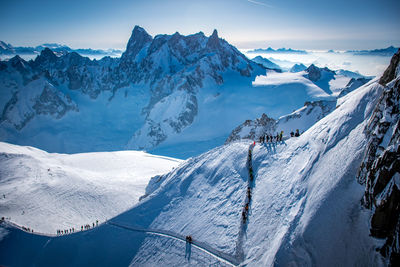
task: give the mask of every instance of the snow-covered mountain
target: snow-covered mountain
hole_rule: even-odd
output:
[[[346,86],[342,90],[338,96],[339,97],[341,97],[345,95],[359,87],[369,82],[372,79],[366,78],[351,78],[351,79]]]
[[[121,58],[106,57],[100,60],[91,60],[74,52],[58,56],[49,48],[44,48],[35,60],[26,61],[17,56],[7,61],[0,61],[0,140],[21,145],[32,145],[50,152],[73,153],[77,152],[131,149],[144,149],[181,158],[185,158],[198,154],[223,143],[232,129],[248,118],[260,117],[262,113],[277,118],[302,106],[304,102],[330,98],[329,94],[305,78],[297,77],[287,77],[267,83],[257,83],[266,73],[266,69],[248,59],[234,47],[219,37],[216,30],[208,37],[201,33],[185,36],[179,34],[150,36],[143,28],[136,26]]]
[[[289,114],[282,116],[275,120],[275,119],[268,117],[268,114],[262,114],[262,116],[253,120],[249,119],[235,128],[226,140],[226,143],[242,139],[257,140],[266,134],[274,136],[282,131],[284,136],[288,137],[290,133],[295,131],[304,132],[318,121],[330,113],[336,108],[337,100],[335,97],[327,100],[306,101],[303,107],[296,110]],[[303,64],[305,71],[289,71],[296,74],[286,74],[270,73],[269,76],[281,76],[286,78],[303,77],[308,79],[320,88],[325,88],[330,91],[331,89],[335,92],[328,92],[333,96],[342,97],[372,80],[371,79],[362,77],[358,78],[350,78],[352,72],[340,72],[339,74],[327,68],[319,68],[312,64],[307,69]],[[347,80],[348,82],[344,88],[342,87]],[[296,68],[301,66],[295,65]],[[268,72],[266,77],[268,80]]]
[[[248,141],[232,142],[189,160],[169,173],[152,179],[146,191],[146,196],[130,210],[91,230],[58,237],[41,236],[27,233],[7,224],[1,224],[0,265],[27,265],[31,264],[51,266],[90,265],[102,266],[151,265],[224,265],[273,266],[301,265],[332,266],[375,266],[384,263],[376,249],[382,244],[369,235],[369,211],[362,208],[360,202],[365,188],[357,182],[356,174],[361,162],[367,142],[364,132],[384,87],[374,80],[339,99],[339,106],[298,137],[274,144],[250,146]],[[185,244],[185,235],[193,236],[193,244]],[[242,216],[247,202],[249,210]]]
[[[260,56],[258,56],[252,59],[252,60],[257,63],[261,64],[265,67],[270,69],[281,70],[281,67],[278,65],[267,59]]]
[[[15,47],[0,40],[0,55],[17,55],[21,56],[28,55],[37,55],[46,48],[48,48],[58,55],[61,55],[73,52],[75,52],[85,56],[116,56],[121,55],[122,51],[115,49],[102,50],[100,49],[73,49],[65,45],[54,43],[47,43],[39,45],[35,47]]]
[[[162,157],[136,151],[104,152],[76,154],[53,154],[31,147],[23,147],[0,142],[0,211],[1,217],[10,218],[13,222],[38,232],[49,233],[56,233],[56,229],[80,229],[81,225],[99,220],[101,222],[109,218],[113,217],[130,208],[139,201],[139,197],[145,193],[145,188],[151,177],[168,172],[179,165],[182,161],[171,158]]]
[[[326,67],[322,68],[317,67],[312,63],[305,71],[304,77],[308,78],[311,81],[316,85],[321,88],[330,95],[335,96],[339,96],[342,91],[348,92],[362,85],[371,80],[371,77],[365,77],[357,73],[342,70],[334,71]]]
[[[290,70],[288,71],[293,72],[300,72],[305,70],[308,68],[305,65],[300,63],[301,64],[294,64]]]
[[[357,55],[366,55],[385,56],[391,56],[395,54],[398,50],[400,48],[392,47],[394,46],[389,46],[389,47],[381,49],[365,50],[349,50],[345,52]]]

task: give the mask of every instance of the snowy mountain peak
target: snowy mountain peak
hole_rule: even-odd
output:
[[[2,41],[0,41],[0,51],[4,51],[2,52],[6,51],[14,49],[13,48],[11,44],[8,44]]]
[[[304,64],[301,63],[293,65],[291,69],[290,68],[290,72],[294,73],[303,71],[307,69],[307,68]]]
[[[328,73],[334,75],[335,73],[335,72],[331,70],[326,67],[324,68],[320,68],[316,66],[313,64],[311,64],[305,71],[308,73],[307,78],[314,82],[318,81],[321,77],[323,73],[323,72]]]
[[[121,60],[124,61],[128,59],[133,60],[134,60],[137,55],[142,49],[146,44],[150,43],[153,39],[143,28],[137,25],[136,25],[133,30],[130,38],[128,42],[126,50],[122,55]]]
[[[209,38],[207,43],[207,47],[211,48],[212,49],[218,49],[218,48],[220,45],[220,40],[218,36],[218,33],[216,29],[215,28],[212,34]]]
[[[388,68],[387,68],[379,81],[379,82],[381,85],[385,85],[389,82],[396,78],[400,75],[400,50],[399,48],[395,55],[392,56],[391,62]]]
[[[218,33],[216,29],[214,29],[212,35],[211,34],[210,38],[214,38],[218,39],[219,37],[218,38]]]
[[[20,56],[16,55],[8,61],[11,66],[15,69],[21,73],[26,73],[27,71],[27,62],[23,59]]]
[[[264,58],[261,56],[257,56],[251,60],[262,65],[267,68],[272,69],[279,71],[281,71],[281,67],[278,65],[274,63],[268,59]]]
[[[55,62],[57,59],[57,57],[52,50],[46,47],[46,48],[42,50],[39,56],[35,59],[35,63],[40,65],[47,62],[47,63],[51,62]]]

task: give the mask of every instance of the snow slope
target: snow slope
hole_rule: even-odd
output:
[[[0,213],[1,217],[11,218],[11,221],[19,225],[31,228],[38,232],[49,233],[56,233],[56,229],[80,229],[81,225],[99,220],[101,222],[126,210],[138,202],[140,196],[144,194],[146,185],[151,177],[167,172],[179,165],[182,161],[171,158],[157,156],[137,151],[109,152],[77,154],[50,154],[44,151],[30,147],[23,147],[0,142]]]
[[[382,90],[382,86],[376,83],[362,87],[346,96],[337,109],[318,122],[300,137],[288,140],[286,146],[266,155],[265,150],[257,146],[254,152],[254,167],[257,171],[253,205],[251,210],[252,216],[248,227],[246,248],[247,261],[256,264],[285,266],[293,264],[299,265],[334,266],[374,265],[379,258],[374,251],[373,241],[368,236],[368,227],[365,223],[365,219],[368,215],[359,207],[364,188],[356,182],[355,176],[365,147],[365,138],[363,131],[367,121]]]
[[[152,179],[146,191],[147,196],[130,210],[112,219],[112,224],[104,224],[92,230],[67,236],[52,238],[32,235],[3,224],[3,237],[0,243],[0,265],[22,265],[33,264],[49,266],[54,265],[64,266],[73,265],[124,266],[129,265],[171,265],[178,266],[219,264],[195,247],[192,252],[176,239],[133,231],[115,225],[123,225],[138,229],[158,229],[184,235],[192,235],[195,241],[205,243],[217,250],[231,255],[249,266],[300,266],[373,266],[381,263],[374,239],[370,237],[366,218],[369,214],[359,206],[364,189],[356,180],[356,173],[360,164],[366,141],[363,130],[383,87],[375,81],[357,89],[340,99],[340,106],[309,129],[298,138],[292,138],[278,144],[256,145],[253,152],[254,183],[248,183],[247,159],[249,142],[244,141],[230,143],[188,160],[178,168],[167,174]],[[247,223],[242,224],[241,215],[248,185],[253,188]]]

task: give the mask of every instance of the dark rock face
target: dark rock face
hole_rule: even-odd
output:
[[[77,111],[77,108],[68,97],[63,98],[56,89],[48,84],[46,84],[42,92],[38,98],[32,108],[36,111],[36,114],[52,115],[58,119],[62,118],[69,110],[73,110]]]
[[[308,79],[314,82],[318,81],[321,77],[322,75],[322,71],[328,72],[334,74],[335,74],[335,72],[327,68],[328,67],[323,68],[319,68],[314,65],[315,64],[311,64],[305,71],[308,73],[307,76]]]
[[[130,61],[134,60],[137,55],[146,45],[150,43],[153,39],[144,29],[138,26],[135,26],[132,32],[131,38],[129,39],[126,50],[121,57],[122,62],[126,61]]]
[[[312,81],[316,81],[320,79],[321,77],[321,73],[320,69],[313,64],[309,66],[306,70],[307,73],[308,71],[308,78]]]
[[[365,130],[368,139],[368,145],[358,175],[359,182],[366,185],[366,190],[362,202],[365,207],[372,210],[371,227],[370,231],[372,236],[378,238],[387,239],[384,245],[380,250],[381,254],[390,260],[391,265],[396,265],[400,260],[399,234],[400,228],[400,117],[400,78],[395,76],[394,70],[398,69],[399,63],[398,57],[399,53],[397,53],[380,81],[383,84],[391,83],[385,89],[373,113]],[[391,77],[393,81],[388,81]]]
[[[385,71],[383,75],[379,81],[380,84],[384,85],[393,80],[396,76],[396,70],[398,73],[399,68],[400,58],[400,48],[393,56],[391,60],[391,62],[389,66]]]

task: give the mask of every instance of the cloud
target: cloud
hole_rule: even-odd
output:
[[[253,0],[247,0],[248,2],[259,5],[267,7],[272,7],[272,6],[264,2]]]

